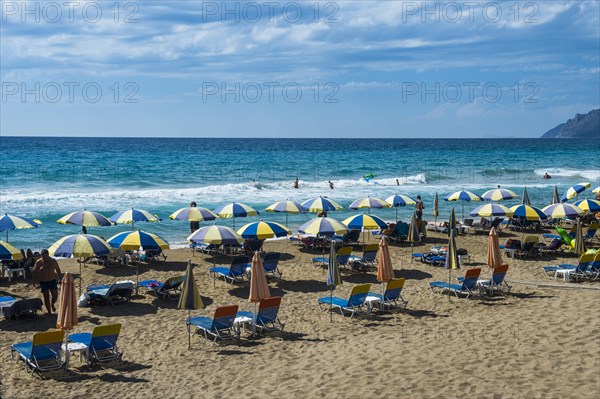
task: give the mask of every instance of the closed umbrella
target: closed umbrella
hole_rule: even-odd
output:
[[[42,224],[39,220],[32,219],[11,215],[7,213],[0,218],[0,231],[6,231],[6,242],[8,242],[8,230],[22,229],[37,228]]]
[[[330,292],[330,307],[329,311],[330,315],[330,323],[333,319],[332,306],[332,302],[333,292],[338,285],[342,284],[341,276],[337,259],[336,254],[335,248],[332,244],[330,251],[329,261],[328,263],[326,284]]]
[[[63,330],[73,330],[78,323],[77,306],[73,277],[70,272],[67,271],[60,282],[61,292],[56,328]],[[67,370],[69,363],[69,351],[66,350],[65,361]]]
[[[382,296],[382,304],[385,300],[385,296],[384,283],[388,282],[394,278],[394,272],[390,255],[389,248],[386,237],[385,236],[381,238],[379,245],[380,249],[380,255],[378,259],[377,280],[381,284]]]
[[[233,218],[233,227],[235,230],[235,219],[239,217],[244,217],[255,216],[259,214],[259,212],[253,208],[245,204],[232,202],[232,203],[225,204],[215,209],[214,213],[218,214],[220,218]]]
[[[258,251],[256,251],[253,257],[251,265],[250,291],[248,301],[254,304],[254,323],[252,323],[252,332],[255,336],[256,328],[257,308],[257,304],[262,300],[270,297],[270,292],[267,281],[263,265],[263,261]]]
[[[493,269],[499,266],[503,263],[501,252],[499,246],[499,239],[495,228],[492,227],[489,234],[488,244],[487,259],[487,265]]]
[[[387,197],[385,201],[393,207],[396,208],[396,218],[395,220],[397,223],[398,219],[398,209],[399,207],[403,207],[409,205],[415,205],[416,201],[410,197],[405,195],[397,194]]]
[[[266,209],[267,212],[285,212],[286,220],[285,224],[287,228],[288,221],[288,213],[295,214],[306,213],[309,211],[299,203],[289,200],[279,201],[272,204],[268,207]]]
[[[581,220],[578,220],[575,240],[573,250],[577,255],[581,255],[586,252],[586,249],[583,237],[582,231]]]
[[[155,215],[153,215],[149,212],[145,210],[141,210],[133,208],[129,210],[120,211],[110,217],[110,221],[117,224],[132,224],[132,232],[135,228],[135,222],[158,222],[161,220]]]
[[[581,182],[569,188],[564,192],[562,197],[561,198],[561,202],[565,202],[568,200],[578,196],[579,193],[583,192],[583,191],[591,186],[591,183],[587,182]]]
[[[448,235],[454,235],[456,238],[457,233],[456,224],[456,219],[455,214],[454,207],[453,207],[450,214],[448,225]]]
[[[552,200],[551,204],[557,204],[561,202],[557,187],[555,184],[553,192]]]
[[[527,205],[531,205],[531,204],[527,190],[527,189],[525,186],[523,193],[522,200],[522,204]]]
[[[179,302],[178,304],[178,308],[188,310],[188,321],[191,317],[191,310],[199,309],[204,307],[201,295],[200,295],[194,276],[190,259],[188,259],[184,283],[183,284]],[[191,328],[188,327],[188,350],[191,346]]]
[[[8,243],[0,240],[0,260],[19,260],[23,258],[21,251],[17,249]]]
[[[456,245],[456,237],[452,233],[449,237],[448,250],[446,255],[445,268],[449,270],[449,275],[448,284],[451,285],[451,274],[452,270],[456,270],[460,269],[460,264],[458,258],[457,250]],[[450,295],[448,295],[448,301],[450,301]]]
[[[432,215],[435,219],[434,222],[437,223],[437,218],[439,215],[439,205],[438,194],[436,191],[434,198],[433,210]]]
[[[410,225],[408,234],[407,241],[411,243],[411,263],[412,261],[412,257],[414,249],[414,243],[419,242],[420,242],[420,233],[419,229],[417,225],[416,216],[416,212],[413,212]]]
[[[461,213],[463,222],[464,220],[464,202],[472,202],[470,201],[479,202],[483,199],[478,195],[469,191],[462,190],[453,193],[447,196],[444,200],[451,202],[457,201],[461,201],[461,207],[462,211]]]

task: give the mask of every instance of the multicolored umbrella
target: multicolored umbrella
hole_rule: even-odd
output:
[[[516,193],[511,190],[505,189],[497,188],[490,190],[486,191],[481,197],[483,199],[489,201],[494,201],[509,200],[519,197]]]
[[[481,197],[469,191],[458,191],[451,194],[444,199],[447,201],[460,201],[462,202],[461,206],[462,210],[461,214],[462,216],[462,220],[464,220],[464,202],[472,202],[470,201],[478,202],[483,201]]]
[[[387,223],[377,216],[365,214],[358,214],[345,219],[342,223],[347,226],[351,230],[368,230],[387,229],[388,227]]]
[[[305,201],[300,204],[310,212],[319,212],[324,211],[326,212],[340,210],[344,209],[344,207],[335,201],[329,198],[320,196],[322,197],[310,199]]]
[[[575,197],[580,193],[591,186],[591,182],[581,182],[569,188],[564,192],[562,198],[561,196],[561,201],[564,202]]]
[[[414,249],[414,243],[419,242],[420,242],[421,238],[420,237],[420,230],[418,225],[417,227],[417,223],[416,212],[413,212],[413,213],[410,224],[408,234],[407,241],[411,243],[411,262],[412,260],[412,256]]]
[[[70,224],[88,227],[111,226],[113,223],[103,215],[97,212],[93,211],[84,210],[70,213],[57,220],[57,223],[62,224]]]
[[[493,269],[499,266],[503,263],[501,252],[499,246],[499,239],[495,228],[492,227],[489,234],[488,244],[487,259],[487,265]]]
[[[551,204],[557,204],[561,202],[557,187],[555,184],[553,192],[552,200]]]
[[[525,186],[523,193],[522,200],[522,204],[527,205],[531,205],[531,204],[527,190],[527,189]]]
[[[141,230],[131,232],[121,232],[108,239],[107,242],[112,248],[121,248],[124,250],[138,250],[141,248],[144,250],[148,250],[169,249],[169,243],[156,234],[145,232]]]
[[[439,205],[438,194],[436,191],[434,198],[433,210],[432,215],[435,219],[435,223],[437,223],[437,218],[439,215]]]
[[[513,215],[513,211],[505,206],[499,204],[490,203],[481,205],[476,208],[472,211],[470,213],[471,216],[488,217],[498,217],[500,216],[509,217]]]
[[[277,213],[285,212],[286,216],[286,220],[285,224],[287,227],[288,221],[288,213],[295,214],[307,213],[309,211],[299,203],[289,200],[279,201],[272,204],[268,207],[266,209],[267,212],[279,212]]]
[[[254,320],[256,320],[257,312],[257,305],[261,300],[269,298],[271,296],[263,265],[263,261],[258,251],[256,251],[253,257],[251,264],[250,291],[248,300],[250,303],[254,303]],[[255,336],[256,323],[252,323],[252,332]]]
[[[416,201],[410,197],[405,195],[397,194],[395,194],[385,199],[386,202],[393,207],[396,208],[396,222],[398,219],[398,207],[403,207],[409,205],[415,205]]]
[[[382,199],[375,197],[368,196],[368,197],[361,198],[354,201],[349,207],[351,209],[369,209],[374,208],[378,209],[385,208],[390,208],[393,206]]]
[[[291,230],[285,226],[275,222],[265,221],[260,221],[247,224],[239,229],[237,233],[245,239],[259,239],[261,240],[276,237],[283,237],[287,235],[291,234]]]
[[[178,308],[188,310],[188,321],[191,316],[191,310],[199,309],[204,307],[203,302],[196,283],[192,269],[191,261],[189,258],[188,260],[185,277],[182,287]],[[188,350],[191,346],[191,328],[188,328]]]
[[[311,234],[317,236],[325,236],[342,235],[346,233],[348,229],[344,224],[336,219],[328,217],[318,217],[310,220],[298,228],[298,231],[303,234]]]
[[[77,298],[75,294],[74,281],[73,277],[69,271],[66,271],[60,283],[61,291],[58,314],[56,328],[63,330],[73,330],[78,323],[77,306]],[[65,367],[68,369],[69,361],[69,351],[66,351]]]
[[[574,205],[567,203],[559,203],[557,204],[553,204],[545,207],[542,210],[549,218],[554,219],[558,219],[565,218],[574,219],[584,213],[582,209]]]
[[[173,220],[180,220],[194,222],[211,221],[219,218],[219,215],[206,208],[200,207],[186,207],[178,210],[171,214],[169,218]]]
[[[581,222],[581,220],[578,220],[576,233],[575,240],[573,244],[573,250],[577,255],[581,255],[586,252],[586,249],[583,237]]]
[[[0,260],[19,260],[23,258],[21,251],[17,249],[8,243],[0,240]]]
[[[332,300],[333,292],[338,285],[342,284],[341,276],[337,259],[335,247],[333,244],[330,249],[330,253],[327,271],[327,275],[326,282],[328,288],[330,292],[330,307],[329,311],[330,315],[330,323],[333,319],[332,312]]]
[[[509,209],[513,212],[513,217],[516,218],[535,221],[540,220],[544,220],[549,217],[540,209],[536,207],[524,204],[519,205],[515,205]]]
[[[584,200],[577,201],[573,204],[586,212],[595,213],[600,212],[600,201],[595,200],[591,199],[586,199]]]
[[[592,189],[592,193],[596,193],[594,194],[600,193],[600,186],[598,187],[593,190]]]
[[[11,230],[20,229],[37,228],[42,224],[40,220],[26,218],[12,215],[5,213],[5,215],[0,218],[0,231],[6,231],[6,242],[8,242],[8,231]]]
[[[232,202],[232,203],[225,204],[215,209],[214,212],[222,218],[233,218],[233,227],[235,230],[235,219],[239,217],[244,217],[255,216],[259,214],[259,212],[253,208],[245,204]]]
[[[132,208],[132,209],[117,212],[115,215],[111,216],[109,220],[114,223],[119,224],[132,224],[132,232],[134,229],[135,222],[157,222],[161,220],[158,217],[145,210],[140,210]]]
[[[445,267],[449,272],[449,277],[448,284],[451,285],[451,271],[460,269],[460,265],[457,252],[456,242],[456,238],[452,233],[449,237],[448,250],[446,256]],[[448,301],[450,301],[451,295],[448,295]]]
[[[203,243],[217,245],[225,244],[226,245],[238,245],[243,243],[244,239],[232,229],[226,226],[215,225],[203,227],[191,234],[187,239],[187,240],[199,243]]]

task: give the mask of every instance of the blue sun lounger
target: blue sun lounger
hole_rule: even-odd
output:
[[[278,268],[278,263],[280,259],[281,255],[280,253],[268,253],[264,255],[263,264],[264,269],[265,273],[273,275],[275,277],[281,278],[282,273]]]
[[[226,281],[230,281],[230,285],[237,281],[243,281],[245,277],[247,268],[250,262],[250,258],[247,256],[239,256],[232,259],[231,267],[222,266],[218,266],[210,268],[209,271],[213,277],[213,283],[215,283],[217,278],[220,276]]]
[[[506,292],[510,292],[511,286],[505,281],[505,277],[508,270],[509,266],[508,264],[502,264],[495,268],[493,272],[491,280],[480,280],[477,284],[481,291],[484,291],[490,294],[492,294],[497,291],[498,292],[503,292],[503,286],[506,290]],[[462,284],[464,277],[458,279]]]
[[[271,297],[260,301],[258,312],[255,319],[253,312],[242,311],[238,311],[236,317],[246,317],[252,320],[250,322],[255,324],[257,328],[266,331],[283,331],[284,325],[278,318],[278,314],[282,298],[280,297]]]
[[[196,327],[198,332],[202,332],[207,340],[212,339],[213,343],[219,339],[224,340],[228,340],[240,337],[234,330],[233,326],[238,309],[238,305],[220,306],[215,311],[213,318],[202,316],[193,317],[186,319],[186,327],[189,335],[191,326]]]
[[[24,361],[27,371],[31,370],[40,372],[50,370],[62,368],[62,346],[64,338],[64,331],[60,330],[53,330],[55,331],[40,332],[33,335],[32,341],[15,344],[10,347],[11,353],[11,359],[14,360],[14,355],[18,353],[18,358]]]
[[[144,288],[148,291],[151,291],[157,298],[160,296],[173,300],[177,300],[179,293],[181,284],[185,281],[185,276],[179,276],[177,277],[171,277],[167,279],[164,283],[156,280],[145,280],[138,283],[138,286]]]
[[[479,276],[481,272],[481,268],[474,268],[466,271],[464,279],[461,284],[449,284],[448,282],[444,282],[438,281],[429,283],[430,288],[433,294],[435,288],[439,288],[442,292],[447,291],[453,292],[458,299],[458,293],[466,294],[467,299],[473,292],[473,290],[477,287],[477,283]]]
[[[121,330],[121,324],[115,324],[99,326],[95,327],[92,333],[82,333],[72,334],[68,336],[69,342],[84,344],[87,348],[86,364],[96,361],[103,362],[121,359],[123,353],[118,351],[117,340]]]
[[[377,293],[369,292],[368,297],[375,297],[379,298],[379,309],[385,309],[386,307],[393,308],[397,308],[401,307],[406,308],[408,302],[402,297],[401,293],[405,282],[405,278],[400,278],[396,279],[393,279],[387,283],[386,289],[382,296],[382,293]]]
[[[345,299],[337,297],[323,297],[318,299],[318,305],[323,310],[328,309],[330,307],[339,309],[340,313],[345,317],[345,312],[349,312],[351,319],[355,313],[360,313],[370,290],[371,284],[361,284],[355,286],[352,290],[349,298]],[[325,308],[322,306],[328,306]]]
[[[594,261],[595,255],[594,253],[585,253],[580,257],[577,265],[569,264],[561,264],[554,266],[544,266],[543,269],[546,274],[553,273],[556,281],[558,276],[562,275],[566,281],[569,279],[571,275],[576,276],[585,274],[592,263]]]

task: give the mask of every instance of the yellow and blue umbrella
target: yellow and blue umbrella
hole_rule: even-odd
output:
[[[109,219],[97,212],[93,211],[84,210],[82,211],[76,211],[64,216],[57,221],[57,223],[64,224],[70,224],[89,227],[107,226],[111,226],[112,224]]]
[[[561,201],[564,202],[575,197],[580,193],[591,186],[591,183],[587,182],[581,182],[569,188],[564,192],[562,198],[561,196]]]
[[[366,196],[368,197],[361,198],[354,201],[349,207],[351,209],[362,209],[369,208],[367,209],[375,208],[379,209],[384,208],[389,208],[393,206],[382,199],[376,197]]]
[[[118,212],[114,215],[110,217],[110,221],[117,224],[132,224],[132,231],[134,228],[135,222],[157,222],[161,220],[155,215],[153,215],[149,212],[144,210],[140,210],[132,208],[133,209]]]
[[[549,217],[540,209],[534,206],[523,204],[519,205],[515,205],[509,209],[513,212],[513,217],[516,218],[535,221],[538,220],[544,220]]]
[[[509,200],[519,197],[516,193],[511,190],[505,189],[497,188],[490,190],[486,191],[481,197],[483,199],[489,201],[494,201]]]
[[[318,217],[308,221],[298,228],[298,232],[305,234],[311,234],[317,236],[325,236],[342,235],[346,233],[348,229],[344,224],[336,219],[327,217]]]
[[[600,193],[600,186],[598,187],[593,190],[592,189],[592,193],[596,193],[594,194]]]
[[[8,231],[11,230],[20,229],[37,228],[42,224],[40,220],[34,219],[30,219],[22,217],[11,215],[7,213],[4,216],[0,217],[0,231],[6,231],[6,240],[8,243]]]
[[[472,202],[470,201],[479,202],[483,199],[478,195],[469,191],[462,190],[453,193],[447,196],[445,200],[450,202],[461,201],[461,210],[462,218],[464,221],[464,202]]]
[[[137,250],[141,249],[148,250],[169,249],[169,243],[156,234],[145,232],[141,230],[119,233],[108,239],[107,242],[112,248],[121,248],[124,250]]]
[[[305,208],[310,212],[319,212],[324,211],[328,212],[331,211],[342,210],[343,206],[331,199],[326,197],[320,197],[311,199],[304,201],[301,205]]]
[[[233,227],[235,230],[235,218],[240,217],[244,217],[255,216],[259,214],[255,209],[245,204],[232,202],[232,203],[225,204],[215,209],[214,212],[222,218],[233,218]]]
[[[522,204],[527,205],[531,205],[531,204],[527,190],[527,189],[525,186],[523,193],[522,200]]]
[[[498,217],[502,216],[505,217],[509,217],[513,215],[513,211],[503,205],[492,203],[481,205],[476,208],[472,211],[470,213],[471,216],[486,217]]]
[[[409,205],[415,205],[416,201],[410,197],[405,195],[397,194],[395,194],[385,199],[386,202],[391,206],[396,208],[396,222],[398,219],[398,207],[401,207]]]
[[[195,280],[190,259],[188,260],[185,277],[182,287],[178,308],[188,310],[188,322],[191,315],[191,310],[199,309],[204,307],[201,295],[200,295],[197,284]],[[188,325],[188,350],[191,346],[191,329]]]
[[[552,200],[551,204],[557,204],[561,202],[557,187],[556,184],[554,187]]]
[[[347,226],[351,230],[368,230],[387,229],[388,227],[387,223],[377,216],[365,214],[358,214],[345,219],[342,223]]]
[[[168,217],[173,220],[181,220],[193,222],[211,221],[219,218],[219,215],[210,210],[206,208],[200,207],[186,207],[178,210],[173,213]]]
[[[549,218],[554,219],[558,219],[565,218],[574,219],[584,213],[582,209],[574,205],[567,203],[559,203],[557,204],[553,204],[545,207],[542,210]]]
[[[584,200],[577,201],[573,204],[576,206],[583,210],[583,211],[593,213],[600,212],[600,201],[595,200],[591,199],[586,199]]]
[[[247,224],[239,229],[237,233],[245,239],[257,239],[262,240],[275,237],[282,237],[292,233],[287,227],[275,222],[265,221],[260,221]]]
[[[19,260],[23,258],[21,251],[17,249],[8,243],[0,240],[0,259],[3,260]]]
[[[303,213],[307,213],[309,211],[299,203],[289,200],[279,201],[272,204],[266,208],[266,212],[276,212],[278,213],[285,212],[286,216],[286,221],[285,225],[287,226],[288,220],[288,213],[297,214]]]
[[[187,239],[197,243],[203,243],[217,245],[239,245],[244,241],[243,238],[232,229],[226,226],[215,225],[203,227],[191,234]]]

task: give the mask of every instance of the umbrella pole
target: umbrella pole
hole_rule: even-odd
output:
[[[398,218],[398,207],[394,207],[396,208],[396,216],[395,221],[397,224]]]
[[[252,333],[253,337],[254,337],[256,333],[256,329],[257,311],[257,304],[258,303],[254,302],[254,310],[253,314],[254,318],[252,325]]]
[[[80,261],[79,263],[79,296],[81,296],[82,288],[82,265]]]
[[[139,275],[139,264],[140,260],[139,259],[137,263],[136,261],[136,283],[135,292],[136,296],[138,295],[138,291]]]
[[[452,284],[451,283],[451,268],[447,269],[449,270],[448,285]],[[448,302],[452,301],[451,300],[450,295],[451,297],[451,293],[449,290],[448,295]]]
[[[191,330],[188,324],[188,350],[191,349]],[[191,318],[191,309],[188,309],[188,323]]]
[[[462,222],[464,225],[464,201],[462,201],[462,213],[461,211],[462,218]]]
[[[331,288],[330,291],[330,305],[329,309],[330,317],[330,324],[333,320],[332,303],[332,298],[333,288]]]

